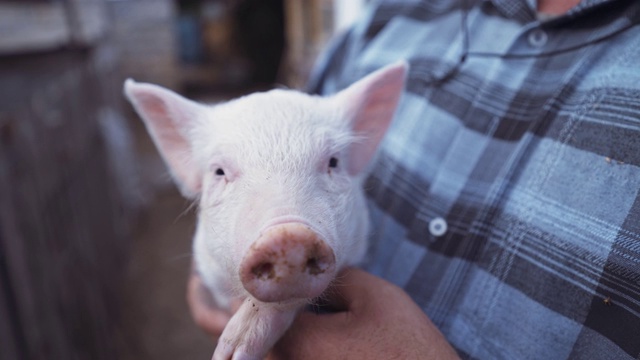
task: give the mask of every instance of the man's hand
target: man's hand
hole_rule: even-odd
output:
[[[199,275],[193,270],[187,285],[187,300],[191,313],[192,317],[197,325],[211,336],[215,343],[226,325],[239,306],[241,302],[240,300],[233,302],[231,310],[222,309],[217,306],[211,295],[203,283]]]
[[[403,290],[384,280],[357,269],[348,269],[340,274],[334,285],[327,292],[326,301],[340,312],[325,314],[304,312],[299,315],[291,327],[274,347],[268,358],[269,360],[286,359],[458,359],[456,352],[447,342],[444,337],[424,313]]]
[[[300,313],[290,328],[268,356],[268,360],[292,359],[458,359],[456,353],[424,313],[403,290],[384,280],[357,269],[349,269],[342,272],[332,286],[327,290],[324,301],[339,312],[324,314],[308,312]],[[241,301],[235,302],[231,311],[224,310],[217,307],[198,275],[194,272],[189,280],[187,298],[194,321],[216,341]]]

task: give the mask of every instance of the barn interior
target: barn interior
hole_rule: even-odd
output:
[[[362,11],[365,0],[1,0],[0,5],[0,340],[0,359],[191,359],[211,357],[216,342],[194,324],[185,299],[192,258],[191,245],[197,207],[180,195],[139,118],[121,94],[125,78],[158,84],[202,102],[214,102],[279,86],[303,89],[320,51]]]

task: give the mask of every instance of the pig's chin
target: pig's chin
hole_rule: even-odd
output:
[[[298,222],[284,222],[269,226],[261,232],[260,236],[250,247],[241,262],[239,270],[239,276],[242,284],[246,291],[258,300],[264,302],[281,302],[296,299],[309,299],[319,296],[328,286],[335,277],[336,273],[336,260],[333,250],[315,231],[305,224]]]

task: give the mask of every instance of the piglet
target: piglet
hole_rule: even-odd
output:
[[[248,95],[222,104],[204,105],[189,100],[159,86],[126,80],[125,94],[140,115],[183,195],[199,202],[198,221],[193,243],[194,266],[220,307],[229,307],[232,298],[245,298],[243,303],[224,329],[214,353],[213,359],[261,359],[288,328],[299,310],[322,294],[341,268],[356,264],[362,260],[367,248],[368,217],[362,185],[366,167],[389,125],[403,89],[407,63],[399,62],[376,71],[337,94],[326,97],[312,96],[291,90],[276,90]]]

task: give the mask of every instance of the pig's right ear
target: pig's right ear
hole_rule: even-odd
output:
[[[191,199],[200,193],[203,173],[194,163],[189,135],[203,107],[196,103],[186,99],[171,91],[156,85],[141,83],[128,79],[123,86],[125,94],[143,120],[151,137],[168,166],[183,195]]]
[[[349,152],[349,160],[348,169],[350,174],[355,175],[360,173],[367,165],[373,156],[378,145],[389,127],[404,87],[406,74],[409,66],[407,62],[400,61],[378,70],[353,84],[335,95],[334,99],[338,101],[339,107],[346,110],[347,118],[355,135],[362,139],[353,144]]]

